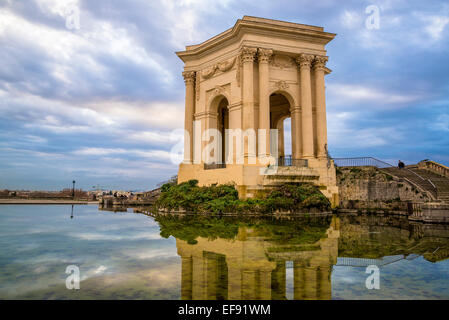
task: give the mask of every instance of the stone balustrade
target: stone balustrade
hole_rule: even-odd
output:
[[[430,171],[441,175],[449,178],[449,168],[446,166],[433,161],[422,161],[418,163],[418,168],[421,169],[429,170]]]

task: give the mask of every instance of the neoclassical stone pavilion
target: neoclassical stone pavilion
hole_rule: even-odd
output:
[[[326,32],[320,27],[254,17],[244,16],[231,28],[200,44],[187,46],[185,51],[176,53],[185,64],[183,74],[186,86],[185,107],[185,142],[184,160],[179,169],[178,182],[197,179],[200,185],[220,184],[232,182],[236,184],[241,198],[253,196],[257,190],[274,186],[287,181],[309,181],[319,186],[324,194],[334,203],[338,203],[338,192],[333,161],[328,158],[325,92],[325,76],[331,72],[326,66],[327,59],[325,45],[334,38],[335,34]],[[285,118],[291,118],[291,155],[285,155],[284,132],[284,122]],[[210,134],[208,129],[216,129],[217,135]],[[243,133],[238,136],[239,128]]]

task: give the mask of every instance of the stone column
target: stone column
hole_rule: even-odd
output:
[[[204,258],[200,256],[192,256],[192,300],[206,300],[206,290],[205,267]]]
[[[291,118],[291,127],[292,159],[300,159],[301,157],[301,142],[302,137],[301,130],[302,125],[301,124],[301,110],[299,106],[295,106],[290,108]]]
[[[286,268],[285,261],[277,261],[276,264],[276,269],[272,271],[271,281],[272,285],[271,284],[272,290],[272,298],[276,300],[285,300],[286,298]]]
[[[231,300],[241,300],[242,298],[242,269],[241,262],[233,261],[229,261],[231,260],[227,259],[228,273],[228,299]]]
[[[313,60],[314,56],[309,54],[302,54],[296,59],[300,67],[301,96],[301,101],[302,115],[301,119],[302,129],[302,157],[307,159],[315,157],[314,156],[313,122],[312,104],[312,100],[311,79],[310,72],[311,64]]]
[[[305,286],[306,282],[305,273],[305,268],[303,264],[297,261],[294,261],[293,269],[294,275],[294,300],[303,300],[305,297]]]
[[[254,129],[254,96],[253,73],[253,64],[257,50],[256,48],[247,47],[243,47],[241,52],[241,56],[243,68],[243,86],[242,100],[243,110],[242,115],[243,119],[242,128],[243,131],[250,129]],[[244,141],[244,156],[247,160],[249,156],[250,157],[255,157],[255,154],[252,154],[254,149],[249,149],[248,141]]]
[[[259,291],[260,289],[259,295],[256,299],[267,300],[271,300],[272,296],[271,289],[271,274],[272,270],[260,270],[259,275]]]
[[[278,123],[277,127],[278,131],[278,157],[282,157],[285,155],[284,138],[284,122],[282,118]]]
[[[181,258],[182,264],[181,285],[181,299],[184,300],[191,300],[192,298],[192,270],[193,272],[192,263],[192,257],[190,256],[182,256]]]
[[[195,82],[195,71],[186,71],[182,73],[184,79],[186,88],[185,97],[185,126],[184,149],[184,163],[192,164],[193,154],[193,124],[194,118],[195,96],[195,88],[194,90]]]
[[[266,150],[265,148],[265,154],[261,154],[259,150],[259,156],[270,156],[270,111],[269,88],[269,60],[273,53],[273,50],[259,48],[258,51],[259,73],[259,129],[265,130],[265,134],[263,138],[265,141]],[[260,147],[260,141],[259,143],[259,149]]]
[[[326,158],[327,156],[326,148],[327,142],[327,132],[326,115],[325,92],[325,65],[329,57],[323,56],[316,56],[313,67],[314,72],[315,86],[316,119],[317,133],[317,158]]]

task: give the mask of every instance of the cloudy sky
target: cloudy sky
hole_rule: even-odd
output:
[[[392,162],[400,159],[410,163],[429,158],[449,165],[449,7],[447,1],[398,0],[344,1],[331,0],[309,1],[301,0],[281,1],[225,0],[217,1],[195,0],[132,0],[89,1],[85,0],[0,0],[0,188],[57,189],[69,186],[74,178],[83,189],[90,189],[95,185],[118,189],[148,189],[176,173],[178,167],[170,162],[170,152],[183,125],[184,84],[181,74],[183,65],[174,52],[184,49],[185,45],[199,43],[230,27],[245,14],[321,26],[338,36],[327,46],[329,58],[328,67],[334,71],[327,79],[328,132],[330,153],[334,157],[372,156]],[[379,29],[366,28],[366,7],[373,4],[380,9]]]

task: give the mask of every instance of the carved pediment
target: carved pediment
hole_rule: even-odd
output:
[[[210,89],[206,91],[206,100],[208,101],[218,95],[222,94],[227,97],[231,96],[230,95],[230,83],[222,85],[217,85]]]

